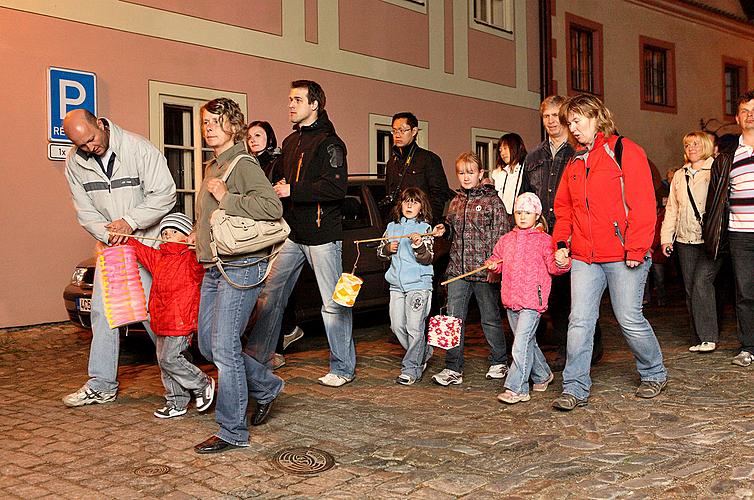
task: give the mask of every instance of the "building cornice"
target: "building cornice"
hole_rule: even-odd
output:
[[[626,0],[626,2],[651,10],[708,27],[726,33],[754,41],[754,24],[736,16],[719,10],[701,6],[699,2],[684,0]]]

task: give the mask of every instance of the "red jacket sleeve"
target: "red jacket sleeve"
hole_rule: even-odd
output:
[[[573,160],[568,164],[563,173],[556,194],[553,206],[555,215],[555,226],[553,230],[552,238],[558,247],[562,247],[562,242],[567,246],[572,233],[573,215],[573,209],[569,186],[569,174],[574,164]]]
[[[133,238],[128,238],[127,245],[135,248],[137,260],[151,273],[153,273],[160,259],[160,254],[159,250],[153,248],[145,245]]]
[[[650,167],[646,155],[641,147],[627,139],[623,139],[624,149],[622,159],[622,167],[624,182],[625,201],[628,208],[627,222],[628,221],[625,241],[626,259],[640,261],[646,256],[652,244],[656,222],[656,202]]]

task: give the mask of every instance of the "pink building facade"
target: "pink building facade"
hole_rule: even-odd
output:
[[[47,104],[48,68],[53,67],[96,73],[97,112],[126,129],[144,135],[167,155],[179,181],[182,206],[190,213],[195,189],[201,182],[201,163],[208,153],[201,146],[198,123],[198,106],[216,96],[230,96],[240,103],[248,119],[269,120],[281,141],[290,130],[285,107],[291,79],[316,79],[327,92],[327,111],[348,148],[349,169],[354,173],[378,172],[387,156],[391,114],[412,110],[421,120],[420,142],[440,155],[452,187],[457,184],[453,171],[453,159],[462,151],[475,150],[493,162],[495,143],[502,133],[516,131],[531,148],[540,140],[539,20],[537,3],[524,0],[277,0],[190,2],[175,0],[90,1],[0,0],[0,58],[3,62],[4,88],[0,134],[6,147],[2,203],[3,290],[0,294],[0,328],[67,319],[61,295],[77,262],[93,254],[94,240],[78,225],[63,172],[65,162],[48,159],[48,125],[52,113]]]

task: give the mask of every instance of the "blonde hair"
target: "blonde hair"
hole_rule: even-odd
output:
[[[702,161],[714,155],[714,144],[707,132],[701,131],[693,131],[683,135],[682,144],[684,147],[687,139],[699,139],[702,146]],[[689,163],[690,161],[685,152],[685,146],[684,148],[684,162]]]
[[[468,163],[476,165],[477,168],[480,173],[484,171],[481,161],[478,155],[473,152],[465,152],[460,154],[457,158],[455,162],[456,166],[460,163]]]
[[[571,113],[578,114],[590,118],[596,118],[596,128],[598,132],[602,132],[604,136],[609,137],[616,133],[616,127],[612,112],[606,108],[600,99],[594,95],[582,93],[568,98],[563,104],[560,109],[560,118],[563,123],[568,123],[568,115]]]

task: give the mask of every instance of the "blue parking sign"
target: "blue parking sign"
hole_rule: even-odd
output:
[[[48,140],[59,142],[70,142],[63,130],[63,119],[66,113],[74,109],[85,108],[96,116],[96,77],[95,73],[49,67],[48,72],[48,109],[49,119]]]

